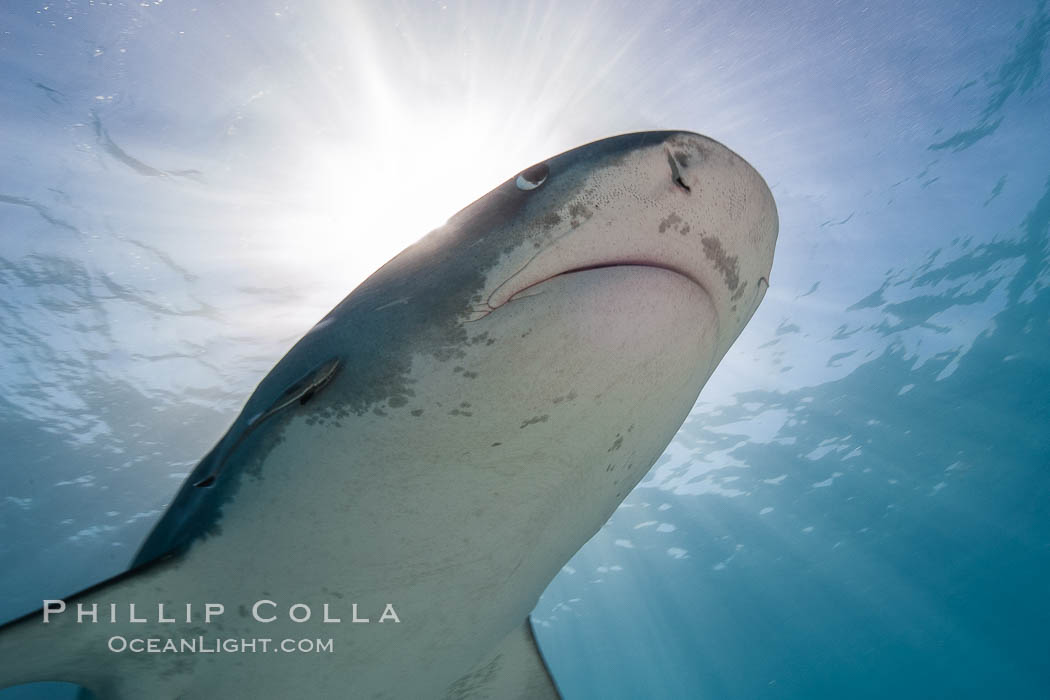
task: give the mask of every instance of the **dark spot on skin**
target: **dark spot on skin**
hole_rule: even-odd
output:
[[[476,670],[467,673],[448,686],[444,696],[444,700],[467,700],[487,696],[486,689],[490,687],[490,681],[498,676],[502,666],[502,654],[497,654],[491,661]]]
[[[165,670],[160,673],[160,677],[164,679],[169,679],[192,675],[194,666],[196,662],[194,655],[188,655],[174,661],[171,665],[167,666]],[[94,695],[89,696],[94,698]],[[202,630],[202,633],[206,632]]]
[[[520,337],[523,338],[524,338],[529,335],[532,331],[532,329],[531,328],[526,331],[527,332],[522,333]]]
[[[618,434],[611,447],[606,451],[610,452],[618,450],[622,446],[623,440],[622,436]]]
[[[432,352],[433,356],[440,361],[446,362],[452,359],[461,359],[466,357],[466,352],[458,347],[449,347],[447,348],[441,348]]]
[[[496,443],[492,443],[491,447],[497,447],[502,445],[502,443],[500,442],[494,442]]]
[[[465,401],[460,403],[460,407],[463,408],[468,408],[472,405],[468,402]]]
[[[710,150],[703,142],[699,142],[695,140],[688,140],[684,137],[675,136],[667,140],[667,144],[673,151],[674,157],[678,159],[694,157],[701,161],[706,160],[710,155]],[[686,162],[681,160],[683,167],[686,167]]]
[[[248,617],[248,609],[246,605],[240,604],[238,607],[238,614],[242,617]]]
[[[609,472],[613,471],[614,467],[612,463],[608,464],[605,470],[607,472]]]
[[[407,399],[402,396],[392,396],[388,401],[388,405],[392,408],[398,408],[403,406],[407,403]]]
[[[547,422],[549,418],[549,414],[543,414],[545,415],[535,417],[528,419],[521,424],[520,428],[522,429],[530,425]]]
[[[455,366],[452,371],[455,373],[459,373],[464,371],[464,368],[461,366]]]
[[[417,417],[422,415],[424,411],[423,409],[415,409],[411,411],[411,415],[415,416]]]
[[[631,424],[628,429],[627,432],[631,432],[633,430],[634,426],[634,424]]]
[[[745,281],[738,287],[736,292],[732,295],[731,299],[735,300],[739,299],[747,288],[749,282]]]
[[[691,230],[690,225],[687,224],[685,225],[679,229],[679,233],[684,236],[688,234]]]
[[[378,407],[374,407],[372,412],[376,415],[381,416],[387,416],[387,413]]]
[[[491,339],[491,338],[486,341],[486,345],[491,345],[495,343],[496,341],[495,339]]]
[[[539,223],[546,231],[556,226],[562,221],[561,216],[554,212],[549,212],[540,218]]]
[[[706,257],[713,262],[715,267],[723,276],[729,290],[737,290],[740,283],[737,256],[731,256],[727,254],[720,240],[712,236],[704,236],[701,240]]]
[[[464,371],[463,374],[464,378],[473,379],[477,377],[479,373],[468,371]]]
[[[553,404],[558,404],[564,401],[571,401],[578,397],[575,391],[570,391],[567,395],[563,396],[555,397],[552,401]]]
[[[571,228],[575,229],[579,227],[583,221],[585,221],[593,216],[593,212],[583,205],[578,202],[576,202],[569,207],[569,213],[571,217],[570,224]]]
[[[658,233],[664,233],[669,228],[682,222],[681,217],[675,213],[672,213],[662,220],[658,228]]]

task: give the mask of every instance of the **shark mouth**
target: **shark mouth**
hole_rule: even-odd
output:
[[[632,260],[628,259],[580,266],[568,269],[527,284],[520,289],[509,294],[505,289],[508,283],[512,281],[513,277],[498,288],[489,298],[488,305],[493,310],[507,302],[531,296],[530,291],[543,284],[556,278],[581,272],[604,269],[623,267],[641,267],[664,270],[685,278],[708,293],[708,291],[702,282],[693,274],[682,268],[664,263],[645,260]]]

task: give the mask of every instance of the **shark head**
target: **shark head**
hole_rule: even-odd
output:
[[[529,167],[511,181],[530,200],[524,208],[535,215],[520,217],[520,242],[489,271],[483,291],[482,311],[495,309],[551,279],[581,270],[627,266],[641,266],[675,271],[701,287],[712,300],[719,321],[717,362],[758,307],[768,285],[778,227],[777,211],[771,193],[760,175],[741,157],[712,139],[690,132],[650,132],[617,137],[590,144]],[[506,182],[495,196],[506,196],[512,185]]]

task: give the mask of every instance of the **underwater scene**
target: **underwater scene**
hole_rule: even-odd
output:
[[[565,700],[657,698],[1050,698],[1050,297],[1050,11],[1045,0],[838,3],[826,2],[325,2],[33,1],[0,9],[0,624],[124,572],[188,475],[229,428],[257,384],[299,338],[383,263],[479,197],[543,158],[619,133],[676,129],[698,132],[725,144],[759,172],[775,198],[780,231],[767,293],[667,448],[607,522],[552,580],[530,614],[535,641]],[[49,683],[0,690],[0,700],[73,700],[74,685]]]

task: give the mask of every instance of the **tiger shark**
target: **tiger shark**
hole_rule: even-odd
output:
[[[658,458],[685,419],[705,383],[750,318],[766,292],[778,229],[776,205],[763,178],[737,154],[710,138],[684,131],[652,131],[599,140],[534,164],[494,189],[382,266],[303,336],[259,384],[226,434],[195,468],[142,546],[128,572],[0,628],[0,687],[45,680],[74,682],[99,698],[559,698],[527,616],[554,575],[599,528]],[[328,639],[312,652],[279,644]]]

